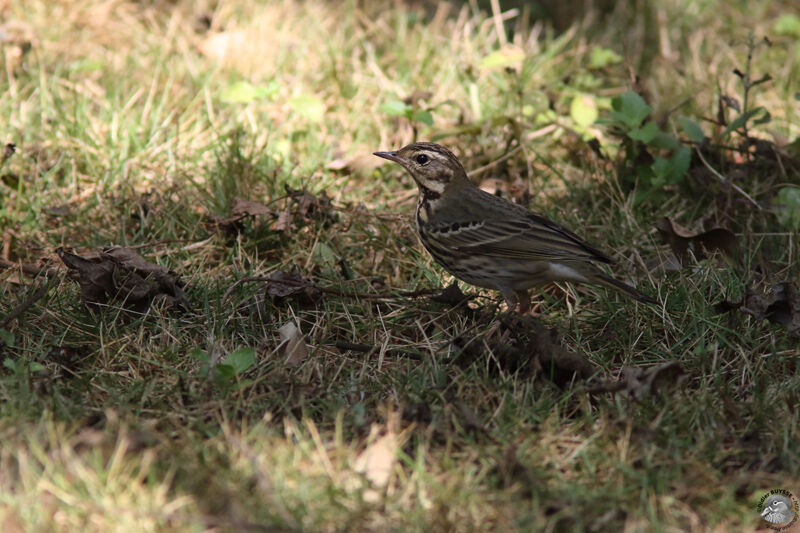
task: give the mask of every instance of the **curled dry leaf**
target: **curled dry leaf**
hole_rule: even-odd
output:
[[[460,304],[466,300],[470,300],[470,297],[464,294],[459,287],[457,282],[454,282],[437,294],[430,297],[430,300],[434,302],[446,304],[453,307]]]
[[[502,316],[499,324],[487,334],[468,338],[459,336],[453,339],[452,344],[457,349],[456,362],[462,366],[468,366],[477,360],[489,357],[505,372],[518,372],[522,375],[532,376],[540,373],[553,381],[558,385],[566,385],[577,376],[583,379],[589,379],[596,371],[594,365],[583,355],[566,350],[561,344],[558,335],[533,317],[514,315]]]
[[[723,313],[736,309],[760,320],[766,319],[772,322],[786,326],[789,334],[795,337],[800,337],[800,290],[793,284],[789,282],[782,282],[773,286],[770,295],[762,295],[749,286],[745,290],[742,300],[738,302],[733,302],[725,300],[716,305],[717,312]]]
[[[231,208],[231,214],[234,216],[248,216],[271,215],[275,214],[270,208],[259,202],[236,197]]]
[[[308,350],[299,327],[293,322],[288,322],[281,326],[278,331],[281,341],[277,349],[278,353],[285,358],[284,361],[287,366],[298,366],[308,357]]]
[[[655,226],[664,240],[671,248],[683,265],[689,258],[689,249],[697,259],[704,259],[709,252],[721,251],[731,257],[736,250],[737,242],[735,234],[729,230],[722,228],[716,228],[703,232],[695,234],[667,217],[665,217],[656,222]]]
[[[686,379],[686,375],[677,360],[665,363],[644,367],[625,367],[621,368],[622,380],[612,381],[589,387],[589,392],[594,393],[626,391],[636,400],[641,400],[668,384],[678,385]]]
[[[68,268],[71,276],[79,283],[84,303],[91,304],[102,304],[117,303],[126,309],[138,312],[144,312],[156,302],[162,302],[171,307],[188,307],[188,301],[176,274],[158,265],[146,261],[134,251],[126,248],[114,247],[105,249],[102,253],[79,256],[60,249],[56,251],[58,256]]]
[[[704,259],[709,252],[721,251],[730,256],[734,255],[737,245],[736,235],[729,230],[722,228],[716,228],[703,232],[695,234],[667,217],[665,217],[656,222],[655,226],[664,240],[671,248],[683,265],[689,258],[689,249],[697,259]]]
[[[288,272],[280,270],[273,273],[267,282],[266,293],[273,301],[279,302],[291,297],[295,297],[299,300],[301,304],[314,304],[321,300],[322,296],[322,292],[311,284],[309,280],[304,279],[296,269],[291,270],[293,271]]]

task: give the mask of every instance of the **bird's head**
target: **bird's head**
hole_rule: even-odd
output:
[[[414,179],[422,190],[426,190],[441,194],[448,188],[469,182],[465,171],[461,164],[453,153],[445,147],[434,143],[418,142],[406,146],[396,152],[375,152],[374,155],[384,158],[402,165]]]

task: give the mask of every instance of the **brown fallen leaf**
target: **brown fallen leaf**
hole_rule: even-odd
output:
[[[454,282],[437,294],[430,297],[430,300],[434,302],[446,304],[454,307],[455,306],[471,298],[463,293],[459,287],[457,282]]]
[[[737,240],[735,234],[729,230],[722,228],[716,228],[703,232],[695,234],[669,218],[665,217],[656,222],[655,226],[665,242],[669,245],[682,264],[687,264],[690,249],[698,260],[704,259],[709,252],[720,251],[732,257],[737,247]]]
[[[282,232],[287,233],[292,231],[293,227],[292,221],[293,217],[291,210],[288,207],[279,213],[276,221],[272,227],[273,230]]]
[[[286,358],[284,361],[287,366],[298,366],[308,357],[308,350],[301,332],[295,322],[288,322],[281,326],[278,331],[281,341],[277,349],[278,354]]]
[[[80,256],[58,249],[56,254],[68,268],[71,276],[80,284],[84,304],[103,304],[116,303],[129,310],[137,312],[144,312],[156,302],[162,302],[171,307],[188,307],[188,301],[176,274],[158,265],[146,261],[133,250],[119,247],[111,247],[98,254]]]
[[[268,207],[260,202],[238,198],[234,198],[230,213],[234,216],[245,216],[274,215],[274,212]]]
[[[772,286],[770,295],[763,295],[749,286],[745,287],[745,292],[741,301],[735,302],[724,300],[715,306],[716,310],[721,313],[737,310],[755,317],[760,320],[766,319],[772,322],[786,326],[788,333],[794,337],[800,337],[800,291],[792,282],[783,282]]]
[[[505,372],[517,372],[524,376],[534,376],[540,374],[560,386],[569,384],[576,376],[583,379],[588,379],[596,373],[596,368],[586,357],[581,354],[568,351],[562,346],[557,333],[547,328],[539,321],[533,317],[516,315],[501,316],[499,323],[489,333],[470,338],[458,337],[453,339],[452,344],[458,350],[454,360],[462,367],[468,366],[477,360],[489,358],[496,363],[496,367]]]
[[[275,302],[279,302],[291,297],[296,297],[301,304],[315,304],[321,300],[322,296],[322,292],[312,285],[310,281],[303,278],[297,269],[293,269],[292,271],[288,272],[280,270],[272,273],[268,281],[265,290],[266,294]]]
[[[677,361],[672,361],[664,363],[645,367],[636,367],[626,366],[621,369],[621,379],[616,381],[609,381],[588,387],[590,393],[598,393],[624,391],[631,395],[635,400],[640,401],[668,384],[678,385],[686,379],[685,373]]]

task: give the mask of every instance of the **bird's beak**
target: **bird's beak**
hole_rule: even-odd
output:
[[[405,166],[406,161],[405,159],[397,155],[397,152],[374,152],[373,156],[374,155],[400,164]]]

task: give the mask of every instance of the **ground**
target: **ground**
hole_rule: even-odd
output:
[[[763,526],[758,502],[774,488],[800,496],[799,346],[800,110],[800,14],[793,2],[599,2],[584,13],[566,15],[549,3],[463,2],[174,2],[12,0],[0,3],[3,74],[0,84],[5,152],[0,164],[0,526],[3,531],[566,531],[752,531]],[[457,154],[476,183],[570,227],[616,260],[609,271],[658,300],[658,306],[638,303],[600,287],[544,286],[534,294],[534,315],[508,313],[500,295],[454,282],[423,250],[413,230],[416,187],[401,169],[371,155],[416,140],[440,141]]]

